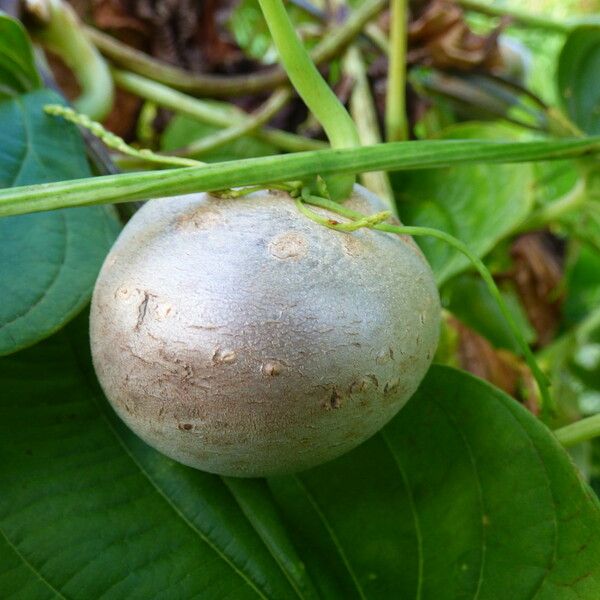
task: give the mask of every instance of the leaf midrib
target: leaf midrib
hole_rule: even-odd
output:
[[[113,425],[103,409],[99,398],[93,386],[89,384],[87,371],[81,367],[79,356],[72,344],[72,338],[68,336],[69,344],[74,362],[80,367],[79,372],[80,377],[89,391],[95,405],[108,428],[126,455],[133,463],[139,471],[169,507],[183,522],[186,526],[210,548],[250,587],[257,593],[257,595],[265,600],[269,600],[253,581],[229,559],[213,541],[209,538],[187,518],[185,514],[175,505],[156,483],[148,472],[136,458]]]
[[[391,455],[394,463],[397,467],[406,490],[408,501],[413,519],[417,543],[418,562],[417,587],[415,599],[420,600],[422,596],[423,572],[424,563],[423,548],[423,540],[419,516],[414,502],[414,498],[408,477],[400,459],[394,451],[392,446],[389,441],[385,428],[381,432],[381,436],[388,451]]]
[[[39,570],[31,563],[27,559],[18,548],[8,537],[0,525],[0,534],[10,548],[27,569],[31,571],[37,579],[45,585],[59,598],[63,600],[67,600],[68,599],[45,578],[40,570]]]
[[[356,588],[357,592],[362,600],[368,600],[345,552],[334,530],[326,516],[322,511],[312,495],[301,480],[297,475],[290,476],[296,481],[298,486],[304,493],[309,503],[315,511],[326,529],[334,545]]]

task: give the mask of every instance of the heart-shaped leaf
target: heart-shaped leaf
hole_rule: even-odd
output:
[[[396,174],[394,178],[394,188],[399,199],[400,218],[407,224],[433,227],[444,230],[465,242],[474,253],[482,257],[527,216],[533,204],[533,170],[530,164],[513,164],[497,165],[486,163],[431,170],[420,170]],[[468,260],[446,244],[434,239],[420,237],[418,241],[433,268],[439,282],[443,282],[469,265]],[[495,124],[469,123],[453,127],[446,132],[443,139],[515,139],[514,131],[510,128]]]
[[[573,30],[568,37],[559,57],[557,76],[559,94],[568,115],[579,128],[589,134],[596,134],[600,132],[600,83],[598,79],[598,73],[600,69],[600,26],[581,26]]]
[[[0,313],[0,356],[34,343],[57,330],[87,304],[99,269],[119,230],[119,223],[113,207],[99,206],[40,213],[0,219],[0,286],[1,292]],[[0,188],[91,176],[81,137],[74,126],[43,113],[44,104],[61,102],[61,98],[49,90],[39,90],[31,93],[0,102]]]
[[[3,382],[0,417],[0,597],[31,599],[60,597],[79,598],[313,598],[532,599],[597,599],[600,588],[600,507],[546,427],[513,400],[483,382],[461,372],[433,366],[415,397],[380,434],[340,459],[299,475],[266,481],[225,479],[181,466],[149,448],[122,425],[103,398],[91,369],[85,320],[80,318],[44,343],[0,360],[0,377]]]
[[[42,84],[41,79],[35,67],[33,51],[25,30],[19,22],[0,12],[0,100],[17,95],[26,93],[40,88]]]

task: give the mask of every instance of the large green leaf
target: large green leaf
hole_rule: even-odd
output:
[[[300,475],[266,481],[225,479],[184,467],[151,450],[117,420],[99,391],[91,370],[85,320],[80,319],[40,345],[0,360],[0,378],[3,382],[0,410],[0,597],[28,599],[63,597],[74,598],[304,598],[541,599],[597,599],[600,591],[600,508],[551,434],[517,403],[481,381],[449,368],[433,367],[417,394],[385,430],[347,456]]]
[[[0,12],[0,100],[16,95],[32,91],[42,86],[41,80],[35,66],[32,48],[26,33],[21,24],[17,21]]]
[[[533,170],[530,164],[515,164],[497,165],[486,163],[423,171],[413,171],[395,175],[394,187],[398,195],[400,216],[406,224],[437,227],[461,239],[479,256],[483,256],[516,227],[527,215],[533,205]],[[466,258],[444,243],[431,238],[421,238],[417,241],[425,253],[439,281],[443,282],[453,275],[467,267],[469,263]],[[444,139],[514,139],[513,129],[499,125],[471,123],[453,127],[444,135]]]
[[[600,71],[600,27],[591,25],[578,27],[570,33],[559,57],[557,77],[560,97],[569,117],[584,131],[589,134],[595,134],[600,132],[600,83],[597,76]]]
[[[88,302],[98,270],[118,232],[118,221],[113,207],[100,206],[56,211],[0,219],[0,355],[15,351],[47,336],[59,328]],[[0,102],[0,188],[91,176],[81,137],[74,126],[44,114],[42,105],[62,101],[56,94],[47,90],[41,90]]]

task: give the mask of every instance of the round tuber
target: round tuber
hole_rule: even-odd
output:
[[[127,224],[103,265],[94,292],[91,311],[91,345],[95,369],[107,397],[126,424],[151,446],[185,465],[228,476],[268,476],[301,470],[334,458],[357,446],[384,426],[410,398],[429,367],[437,345],[440,314],[439,298],[432,271],[412,238],[366,229],[348,233],[333,231],[302,216],[287,192],[260,191],[239,199],[222,200],[205,193],[150,201]],[[358,185],[346,205],[367,215],[384,209],[380,200]],[[340,218],[319,208],[314,210],[335,220]]]

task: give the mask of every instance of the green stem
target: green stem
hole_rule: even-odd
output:
[[[297,34],[281,0],[258,0],[279,54],[280,59],[295,89],[322,126],[333,148],[337,149],[357,147],[361,145],[355,125],[345,108],[320,74]],[[354,175],[330,177],[327,182],[330,195],[334,200],[343,200],[350,196],[354,182]]]
[[[361,144],[365,146],[373,145],[381,142],[378,117],[367,75],[366,68],[361,52],[357,46],[351,46],[348,50],[344,59],[344,70],[354,81],[350,102],[350,112],[356,124]],[[391,211],[397,216],[397,209],[391,184],[386,171],[374,171],[361,174],[361,180],[364,185],[385,201]]]
[[[600,414],[597,414],[553,431],[557,439],[564,447],[571,447],[600,436]]]
[[[408,139],[408,125],[406,113],[406,65],[407,43],[408,9],[408,0],[391,0],[391,18],[390,47],[385,119],[386,123],[386,133],[388,141],[400,141]]]
[[[253,124],[252,117],[237,107],[223,103],[209,102],[182,93],[162,84],[129,72],[114,70],[113,75],[115,82],[121,88],[173,111],[199,121],[222,127],[229,127],[235,125]],[[293,152],[319,149],[325,147],[324,143],[284,131],[275,129],[260,129],[255,132],[256,137],[274,145],[279,148]]]
[[[433,228],[412,226],[401,226],[384,223],[377,223],[365,225],[374,229],[400,235],[421,236],[433,237],[445,242],[468,258],[484,281],[490,293],[498,305],[516,340],[520,347],[525,359],[535,378],[541,393],[543,410],[548,414],[552,413],[555,408],[549,392],[549,383],[548,379],[539,366],[517,323],[511,313],[491,274],[481,259],[471,251],[465,243],[445,232]],[[365,222],[369,216],[321,198],[310,196],[310,203],[325,209],[336,212],[357,222]],[[334,229],[339,229],[338,224],[326,219],[323,224]]]
[[[364,31],[365,34],[370,40],[384,55],[388,55],[390,51],[389,41],[386,35],[376,23],[372,22],[366,25]]]
[[[533,15],[527,12],[504,5],[500,6],[487,4],[477,0],[457,0],[458,4],[467,10],[495,17],[508,17],[517,24],[530,28],[536,28],[563,33],[568,33],[575,25],[575,21],[558,21],[537,15]]]
[[[112,109],[114,98],[114,87],[112,78],[106,62],[82,31],[81,23],[73,10],[67,3],[60,0],[50,0],[36,7],[39,12],[46,8],[46,13],[40,12],[36,13],[43,25],[32,28],[35,36],[43,45],[58,55],[73,72],[81,88],[81,94],[73,103],[77,111],[85,114],[95,120],[102,120]]]
[[[102,53],[116,63],[132,71],[183,91],[199,95],[216,96],[235,96],[245,94],[252,94],[273,89],[287,82],[287,76],[281,68],[274,68],[267,71],[248,75],[228,76],[198,74],[190,73],[152,58],[95,29],[83,28],[86,34]],[[378,15],[387,6],[387,0],[366,0],[352,13],[344,24],[332,32],[316,46],[311,56],[317,64],[325,63],[339,55],[363,29],[366,23]]]
[[[302,180],[338,173],[357,173],[375,170],[427,169],[474,163],[506,163],[571,158],[600,152],[600,136],[585,139],[514,142],[459,140],[399,142],[342,150],[325,150],[257,158],[163,171],[123,174],[11,188],[0,190],[0,217],[77,206],[124,202],[236,187]]]
[[[506,17],[510,18],[514,25],[519,25],[527,28],[538,29],[542,29],[559,33],[568,33],[580,26],[596,26],[600,25],[600,14],[590,14],[579,17],[575,17],[558,20],[549,18],[539,15],[534,15],[516,8],[511,7],[486,4],[478,0],[457,0],[457,3],[467,10],[494,17]]]
[[[243,122],[224,129],[193,142],[187,146],[158,156],[192,157],[214,150],[241,137],[251,134],[257,129],[266,123],[284,106],[291,96],[291,89],[283,88],[274,92],[266,102],[254,113],[250,115],[248,119]],[[146,168],[146,163],[135,158],[123,157],[117,157],[116,162],[121,169],[129,169]]]
[[[157,163],[174,167],[182,167],[199,166],[205,164],[198,161],[181,157],[157,154],[147,149],[137,149],[126,143],[123,139],[107,130],[99,123],[92,120],[86,115],[78,113],[69,107],[61,105],[48,104],[44,106],[44,111],[49,115],[62,117],[66,120],[82,127],[88,130],[108,147],[122,153],[136,158],[145,162]]]
[[[213,150],[244,136],[254,133],[261,127],[269,122],[285,105],[292,98],[292,93],[291,89],[286,87],[275,91],[258,110],[244,118],[244,121],[211,135],[190,144],[185,148],[172,153],[179,156],[190,156]]]

